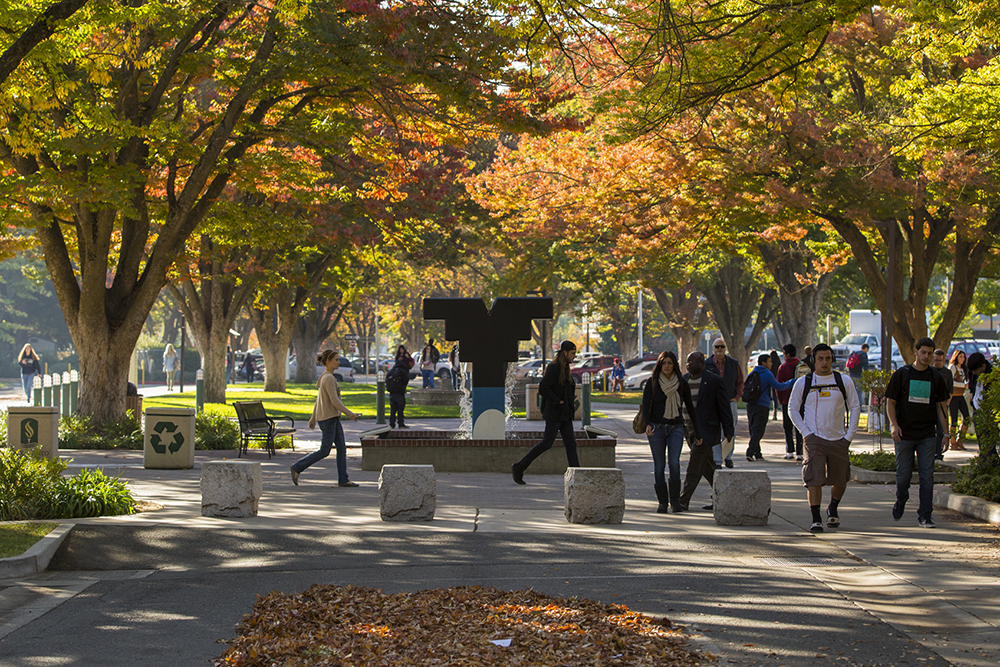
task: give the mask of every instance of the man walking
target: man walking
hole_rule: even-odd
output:
[[[946,418],[949,414],[949,408],[954,389],[954,377],[952,372],[945,363],[946,359],[946,352],[941,349],[935,349],[933,356],[933,367],[938,370],[945,379],[948,396],[948,400],[945,406],[945,412]],[[939,423],[936,434],[935,460],[943,460],[945,451],[943,444],[946,436],[949,432],[947,423],[943,431]]]
[[[795,381],[791,379],[780,383],[776,380],[771,370],[772,360],[770,354],[765,353],[758,356],[758,364],[747,379],[743,396],[746,406],[750,435],[746,456],[748,462],[764,461],[760,444],[766,429],[769,413],[771,409],[771,388],[778,391],[791,389]],[[756,382],[758,391],[756,396],[748,395],[747,387],[753,387]]]
[[[810,531],[820,533],[824,530],[820,509],[822,502],[822,486],[831,485],[831,501],[827,509],[827,526],[833,528],[840,527],[838,507],[850,478],[849,447],[857,429],[860,415],[860,403],[854,383],[845,382],[841,374],[832,370],[833,356],[832,347],[820,343],[813,350],[815,367],[814,371],[795,381],[788,404],[788,411],[795,426],[804,438],[805,458],[802,470],[803,483],[806,488],[812,519]]]
[[[723,339],[719,337],[713,344],[713,355],[705,363],[705,370],[719,376],[723,381],[727,397],[730,402],[731,417],[733,425],[733,435],[727,436],[725,442],[716,444],[713,448],[714,459],[717,467],[724,465],[728,468],[733,468],[732,454],[735,447],[735,428],[737,421],[738,409],[737,402],[742,394],[744,386],[744,375],[739,363],[733,358],[726,354],[726,345]]]
[[[694,415],[688,414],[686,408],[682,408],[685,416],[685,429],[691,452],[680,499],[680,509],[687,512],[692,495],[703,476],[711,486],[714,480],[714,472],[717,466],[713,457],[713,447],[721,442],[721,437],[733,438],[735,425],[725,385],[721,378],[705,371],[705,357],[699,350],[688,355],[686,365],[688,373],[683,376],[691,391]],[[698,424],[697,431],[701,437],[700,441],[695,439],[694,421]],[[713,509],[710,504],[706,509]]]
[[[858,390],[859,396],[864,396],[860,388],[860,384],[862,377],[862,373],[869,368],[869,358],[868,353],[870,348],[868,344],[864,343],[861,347],[860,351],[850,356],[846,364],[851,378],[853,382]]]
[[[916,360],[893,373],[886,389],[886,411],[895,445],[896,463],[896,501],[892,510],[893,520],[901,520],[908,497],[915,453],[918,461],[919,489],[918,523],[923,528],[935,528],[932,518],[933,474],[936,430],[939,424],[944,429],[946,422],[944,406],[949,398],[944,377],[930,365],[935,345],[932,339],[925,337],[917,340],[914,346]]]
[[[793,459],[803,461],[803,435],[794,425],[789,414],[789,401],[791,390],[777,391],[778,400],[782,410],[784,435],[785,433],[786,452],[784,457],[787,461]],[[776,378],[778,382],[784,382],[795,378],[795,369],[800,362],[796,355],[796,347],[792,344],[788,344],[783,347],[784,362],[778,367]]]

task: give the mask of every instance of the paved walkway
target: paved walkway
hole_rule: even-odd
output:
[[[225,649],[216,641],[234,635],[234,626],[258,596],[272,590],[296,591],[315,583],[353,583],[393,591],[476,584],[620,602],[636,610],[663,614],[688,628],[720,664],[995,665],[1000,658],[999,531],[945,509],[935,512],[936,531],[916,526],[915,495],[901,523],[891,521],[892,486],[851,485],[841,508],[843,528],[817,535],[807,532],[810,517],[796,463],[783,461],[780,422],[770,422],[763,449],[767,461],[751,464],[737,457],[737,468],[767,469],[773,484],[771,521],[767,527],[720,527],[699,507],[711,499],[703,484],[692,502],[693,511],[679,515],[656,515],[647,445],[630,431],[633,406],[599,405],[608,418],[594,423],[619,432],[618,463],[626,477],[626,516],[621,526],[578,526],[564,522],[561,476],[527,474],[527,486],[516,486],[507,475],[486,473],[439,473],[436,520],[426,524],[384,523],[378,516],[377,472],[360,471],[360,448],[349,449],[351,477],[361,488],[337,489],[333,457],[304,472],[297,488],[291,484],[287,468],[302,452],[281,451],[270,462],[260,450],[250,453],[264,468],[264,495],[255,519],[211,519],[200,516],[199,471],[202,460],[232,457],[235,453],[199,453],[193,471],[143,470],[139,452],[63,452],[74,467],[102,467],[129,480],[137,496],[163,505],[163,509],[134,516],[81,520],[46,574],[0,584],[0,665],[131,664],[205,665]],[[455,420],[413,420],[414,427],[453,428]],[[319,431],[296,438],[303,450],[316,447]],[[346,423],[350,444],[369,423]],[[745,421],[741,415],[739,443],[746,444]]]

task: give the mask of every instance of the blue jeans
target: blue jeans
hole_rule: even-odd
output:
[[[33,381],[37,374],[35,373],[21,375],[23,389],[25,392],[27,400],[30,403],[32,399]]]
[[[421,372],[423,383],[423,389],[429,388],[434,389],[434,370],[423,370],[422,368]]]
[[[313,464],[327,457],[330,453],[333,445],[336,444],[336,452],[338,476],[338,484],[346,484],[349,480],[347,472],[346,451],[346,440],[343,428],[339,418],[326,419],[318,422],[322,435],[321,445],[320,449],[300,459],[291,466],[296,472],[300,473]]]
[[[652,454],[654,469],[654,484],[665,484],[665,468],[669,465],[669,479],[675,481],[680,482],[680,457],[684,440],[684,425],[652,424],[653,435],[647,436]]]
[[[933,509],[933,474],[936,437],[931,436],[920,440],[903,440],[895,442],[896,466],[896,498],[901,503],[905,503],[909,497],[909,490],[913,469],[914,453],[917,457],[919,481],[919,496],[918,519],[930,519]]]

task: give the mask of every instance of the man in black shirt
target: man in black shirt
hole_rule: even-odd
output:
[[[908,498],[915,452],[918,460],[919,484],[918,523],[923,528],[935,528],[932,518],[933,474],[936,433],[938,425],[947,430],[944,406],[949,398],[944,377],[930,365],[935,347],[933,339],[925,337],[917,340],[914,346],[916,357],[914,363],[897,370],[892,376],[886,390],[886,411],[895,445],[897,498],[892,511],[893,520],[900,521]]]

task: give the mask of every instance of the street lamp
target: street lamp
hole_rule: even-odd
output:
[[[384,394],[385,390],[385,382],[386,372],[381,369],[376,372],[377,389],[376,424],[380,425],[385,423],[385,398]]]
[[[582,426],[590,426],[591,383],[592,378],[590,372],[584,371],[581,376],[582,385]],[[572,417],[572,406],[570,406]]]

